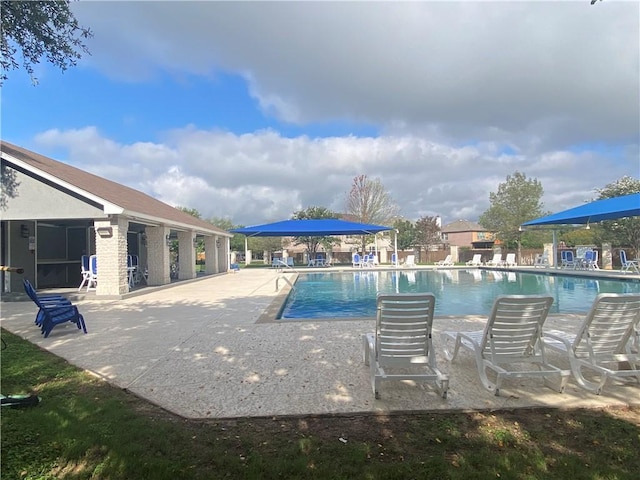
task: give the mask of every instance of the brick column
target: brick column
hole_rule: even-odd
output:
[[[147,251],[148,285],[153,286],[164,285],[170,283],[170,262],[169,247],[166,243],[166,236],[170,234],[170,229],[164,226],[154,227],[147,226],[145,229],[147,236]]]
[[[178,232],[178,237],[179,267],[178,278],[181,280],[192,279],[196,277],[195,260],[195,248],[192,241],[196,238],[194,232],[190,231],[186,232]]]
[[[97,266],[98,279],[96,295],[103,296],[121,295],[129,291],[127,272],[127,239],[128,219],[121,217],[116,217],[105,221],[95,221]]]

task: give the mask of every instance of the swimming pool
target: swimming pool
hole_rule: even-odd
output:
[[[376,293],[432,292],[436,295],[435,315],[461,315],[488,314],[497,295],[529,294],[550,295],[555,299],[550,313],[582,313],[587,311],[598,293],[640,293],[640,282],[609,280],[571,276],[484,270],[479,269],[465,270],[447,270],[411,271],[382,271],[368,270],[340,273],[318,273],[300,274],[278,317],[282,321],[306,318],[320,319],[370,317],[375,317]]]

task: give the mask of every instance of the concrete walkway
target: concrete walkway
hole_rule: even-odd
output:
[[[89,333],[85,336],[71,324],[56,327],[49,338],[44,339],[33,322],[37,309],[33,302],[2,302],[1,326],[118,386],[184,417],[197,418],[216,418],[340,413],[445,410],[496,409],[544,406],[560,408],[640,405],[640,385],[609,383],[603,395],[597,396],[582,390],[571,379],[564,394],[558,394],[535,379],[512,380],[505,383],[500,397],[495,397],[481,386],[472,354],[463,353],[453,365],[444,360],[437,335],[433,338],[441,369],[450,374],[449,398],[442,400],[431,388],[406,382],[384,382],[380,390],[381,400],[375,400],[370,385],[368,368],[363,365],[360,334],[374,330],[374,319],[277,323],[258,321],[278,297],[275,288],[276,273],[272,270],[250,269],[238,273],[211,277],[120,300],[102,301],[88,298],[76,302],[86,320]],[[473,316],[464,318],[436,317],[433,331],[482,329],[486,318]],[[550,316],[547,322],[551,328],[572,328],[581,320],[579,315]],[[564,368],[569,366],[551,355],[553,362]]]

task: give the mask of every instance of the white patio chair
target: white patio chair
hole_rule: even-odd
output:
[[[594,393],[600,394],[608,378],[625,379],[632,376],[640,383],[640,353],[631,353],[631,345],[640,323],[640,294],[599,294],[576,333],[571,333],[558,330],[544,330],[543,340],[547,347],[568,357],[574,378],[581,387]],[[583,374],[583,370],[590,371],[592,375],[588,378]],[[621,363],[629,368],[621,368]]]
[[[438,369],[432,343],[432,327],[435,302],[435,295],[428,293],[379,294],[377,300],[376,332],[362,335],[364,354],[364,363],[370,367],[371,384],[375,397],[379,398],[378,385],[380,381],[391,380],[408,380],[432,382],[442,397],[446,399],[449,378]]]
[[[546,361],[543,342],[541,340],[542,327],[553,301],[553,297],[539,296],[512,295],[514,296],[499,296],[495,301],[484,330],[471,332],[462,332],[446,331],[441,333],[446,359],[454,361],[461,347],[471,350],[474,354],[480,379],[484,387],[498,395],[504,378],[543,377],[547,385],[562,392],[570,374],[569,370],[562,370]],[[487,368],[496,374],[496,381],[492,383],[487,374]],[[535,369],[522,369],[521,364],[535,365]],[[554,378],[558,385],[552,385],[548,378]],[[453,341],[453,351],[450,345]]]
[[[363,261],[361,257],[358,253],[354,253],[353,255],[352,253],[352,266],[362,268],[363,266]]]

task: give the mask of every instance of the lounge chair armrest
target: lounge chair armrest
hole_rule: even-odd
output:
[[[474,347],[474,348],[478,349],[480,348],[480,344],[473,338],[467,334],[463,332],[458,332],[457,335],[463,340],[465,340],[471,343]]]
[[[571,349],[574,337],[571,340],[564,336],[558,335],[557,333],[563,334],[564,332],[557,331],[544,331],[543,329],[542,336],[543,340],[547,339],[562,343],[567,350]]]

